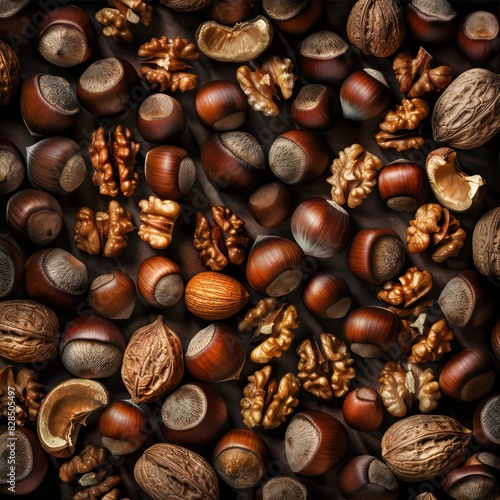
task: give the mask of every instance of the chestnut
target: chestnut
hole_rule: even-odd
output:
[[[234,429],[229,431],[220,439],[216,445],[212,455],[213,463],[215,469],[220,478],[233,488],[238,489],[250,488],[256,485],[266,471],[270,458],[270,452],[264,440],[257,434],[251,430],[243,429]]]
[[[473,421],[473,431],[476,438],[482,446],[483,446],[488,450],[495,453],[500,453],[500,427],[498,424],[500,416],[500,394],[496,394],[481,401],[474,414]]]
[[[144,172],[146,180],[152,192],[157,196],[163,199],[178,200],[187,194],[191,189],[196,179],[196,166],[186,150],[177,146],[167,145],[162,145],[149,150],[145,157]]]
[[[130,318],[134,309],[136,302],[136,295],[135,284],[128,274],[119,270],[115,270],[110,272],[100,275],[93,280],[90,285],[88,295],[88,301],[90,306],[96,313],[105,318],[115,320]]]
[[[303,0],[298,2],[294,0],[263,0],[263,9],[266,14],[282,32],[294,35],[298,35],[308,32],[324,13],[324,2],[318,1]]]
[[[161,408],[161,429],[168,442],[188,447],[195,446],[202,446],[213,442],[222,430],[228,416],[226,405],[222,396],[210,385],[199,382],[194,382],[182,386],[167,397]]]
[[[500,32],[499,19],[495,14],[485,11],[476,11],[466,16],[462,21],[457,31],[457,46],[461,54],[471,62],[476,64],[488,62],[496,57],[500,52]]]
[[[147,417],[143,410],[137,405],[129,401],[114,401],[109,404],[100,415],[99,420],[99,430],[103,444],[113,455],[117,456],[129,454],[135,451],[143,444],[147,437]]]
[[[340,84],[353,70],[355,66],[354,58],[348,44],[338,35],[331,31],[324,30],[313,33],[299,43],[297,60],[299,71],[304,78],[312,82],[324,83],[332,85]]]
[[[370,387],[362,386],[348,393],[342,405],[342,413],[346,424],[350,427],[358,431],[375,431],[380,427],[383,421],[384,413],[384,404],[378,392]]]
[[[141,104],[137,114],[137,123],[138,129],[143,139],[149,142],[161,144],[176,141],[182,136],[186,128],[186,119],[184,111],[179,101],[172,97],[162,93],[159,93],[148,96]]]
[[[492,331],[491,338],[491,345],[494,353],[499,360],[500,358],[500,318],[495,324]]]
[[[495,373],[493,361],[489,354],[481,349],[473,348],[468,348],[456,354],[446,362],[440,373],[439,382],[440,387],[443,393],[462,403],[477,401],[488,393],[491,389],[495,380]]]
[[[487,465],[496,469],[500,470],[500,456],[497,455],[491,452],[485,451],[481,451],[472,455],[465,461],[464,466],[475,465]]]
[[[212,134],[204,143],[201,152],[201,163],[207,179],[219,189],[226,192],[244,193],[254,188],[262,178],[265,166],[265,156],[262,148],[254,136],[245,132],[235,131],[224,132]]]
[[[366,228],[358,231],[352,240],[348,255],[348,266],[353,275],[364,282],[375,285],[382,285],[399,274],[405,263],[406,252],[404,243],[399,236],[394,230],[387,228]]]
[[[200,381],[209,383],[216,382],[221,382],[238,379],[245,363],[245,351],[242,340],[232,328],[227,325],[220,323],[212,323],[195,334],[189,343],[185,355],[185,365],[189,372]]]
[[[380,197],[386,204],[390,208],[399,212],[415,212],[424,202],[427,194],[428,186],[427,177],[424,170],[415,163],[404,159],[400,159],[392,162],[385,166],[378,174],[377,186]]]
[[[55,136],[46,138],[27,148],[28,178],[33,185],[56,195],[63,195],[74,191],[83,183],[87,176],[87,168],[81,151],[77,143],[70,138],[59,136]]]
[[[341,87],[340,92],[340,102],[344,118],[359,121],[377,117],[385,113],[390,106],[392,98],[392,94],[389,86],[384,76],[380,71],[370,68],[361,69],[356,71],[346,78]]]
[[[303,500],[308,500],[309,498],[308,492],[304,484],[296,479],[289,476],[280,475],[272,478],[266,481],[262,487],[257,492],[256,500],[274,500],[280,498],[284,499]]]
[[[343,250],[347,245],[351,236],[352,228],[349,214],[339,205],[335,202],[318,197],[314,197],[304,201],[296,207],[291,219],[291,230],[294,238],[305,254],[320,259],[324,259],[335,256]]]
[[[302,185],[307,184],[315,180],[321,176],[328,165],[329,157],[329,152],[326,145],[321,138],[309,131],[305,130],[290,130],[277,137],[273,142],[270,148],[268,157],[269,165],[275,177],[282,182],[288,185]]]
[[[14,240],[5,234],[0,234],[0,299],[3,299],[12,293],[16,291],[22,282],[25,263],[25,258],[21,249]]]
[[[327,130],[331,128],[336,124],[338,117],[339,100],[337,94],[333,88],[322,84],[308,84],[301,88],[291,105],[291,111],[292,117],[297,124],[301,127],[309,130],[318,132]]]
[[[296,243],[286,238],[279,236],[263,236],[259,235],[255,241],[247,258],[246,275],[249,285],[260,293],[272,297],[277,297],[285,295],[297,288],[303,276],[302,265],[304,254]]]
[[[15,14],[23,9],[29,2],[29,0],[0,0],[0,19],[8,18],[15,15]]]
[[[141,262],[137,272],[137,284],[139,292],[142,297],[150,306],[159,308],[170,307],[176,304],[180,299],[184,292],[184,282],[179,265],[167,257],[161,256],[151,256]]]
[[[287,461],[292,471],[296,474],[304,476],[318,476],[334,468],[346,456],[348,449],[348,435],[344,426],[332,415],[319,411],[307,410],[294,415],[288,425],[285,435],[285,448]]]
[[[91,64],[80,77],[77,84],[77,97],[84,108],[91,113],[98,116],[111,116],[116,115],[122,112],[127,108],[133,88],[140,85],[139,77],[134,67],[129,61],[119,58],[108,58],[98,60]]]
[[[87,268],[84,263],[65,250],[58,248],[48,248],[37,251],[28,258],[25,267],[25,290],[28,297],[47,305],[62,308],[72,308],[85,298],[89,285]]]
[[[60,67],[70,67],[84,62],[91,56],[95,42],[94,31],[89,17],[83,9],[72,5],[66,5],[55,9],[45,14],[39,26],[36,38],[36,47],[40,54],[49,62]]]
[[[453,37],[456,27],[456,20],[457,14],[451,4],[446,0],[435,0],[431,1],[425,0],[412,0],[407,4],[405,12],[407,23],[413,38],[421,42],[428,43],[442,43],[447,42]]]
[[[16,193],[9,198],[6,209],[7,223],[13,232],[23,236],[26,236],[36,245],[42,246],[51,243],[60,233],[63,223],[63,217],[62,208],[58,200],[50,194],[44,191],[36,189],[26,189]]]
[[[26,168],[25,165],[24,160],[17,146],[8,139],[0,137],[0,195],[8,194],[16,190],[22,183],[25,177]]]
[[[343,326],[343,330],[344,338],[349,342],[351,351],[364,358],[374,358],[383,354],[396,339],[400,326],[398,316],[391,310],[376,306],[369,306],[365,307],[360,307],[352,311],[345,320]]]
[[[457,500],[469,500],[473,498],[484,500],[497,500],[499,493],[499,487],[497,479],[498,475],[496,470],[488,466],[482,465],[472,465],[458,468],[448,473],[444,479],[443,484],[443,489],[446,494]]]
[[[83,378],[102,378],[109,377],[121,367],[125,344],[123,336],[118,328],[114,324],[107,320],[96,316],[82,315],[71,321],[67,326],[61,338],[59,346],[62,363],[71,374]]]
[[[302,293],[302,297],[304,304],[310,312],[323,319],[337,319],[345,316],[351,305],[351,295],[349,287],[346,281],[337,273],[332,272],[328,273],[318,273],[312,274],[305,284]]]
[[[367,455],[359,455],[349,460],[340,470],[337,475],[337,485],[342,496],[347,500],[361,500],[369,498],[376,498],[382,500],[397,500],[399,492],[398,483],[394,475],[384,463],[373,456]]]
[[[247,114],[247,100],[245,95],[239,86],[232,82],[221,80],[216,80],[205,83],[198,91],[195,98],[195,108],[197,116],[201,123],[206,127],[215,131],[224,131],[235,130],[245,122]]]
[[[240,21],[245,18],[252,8],[251,0],[215,0],[212,5],[208,13],[210,18],[219,23],[231,25]]]
[[[251,194],[248,201],[249,209],[252,215],[259,225],[266,228],[274,228],[282,224],[292,215],[294,207],[294,203],[292,194],[286,186],[278,182],[270,182],[262,185]]]

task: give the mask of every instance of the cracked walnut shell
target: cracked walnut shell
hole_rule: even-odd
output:
[[[377,299],[382,300],[394,306],[402,304],[405,308],[411,305],[425,295],[431,290],[433,284],[432,275],[428,270],[419,271],[417,267],[412,267],[407,270],[404,276],[399,277],[400,284],[390,281],[383,285],[383,289],[378,292]]]
[[[141,211],[140,217],[141,225],[138,232],[139,237],[153,248],[158,249],[165,249],[170,245],[175,223],[181,212],[181,205],[175,201],[169,200],[162,200],[154,196],[150,196],[148,200],[142,199],[138,204]]]

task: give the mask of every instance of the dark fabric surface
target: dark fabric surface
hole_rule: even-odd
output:
[[[83,206],[104,210],[110,199],[100,195],[89,175],[83,185],[73,194],[58,197],[64,209],[64,228],[51,246],[65,248],[88,266],[90,280],[105,272],[118,269],[127,272],[135,281],[139,263],[150,255],[164,254],[180,264],[185,281],[205,269],[192,245],[195,211],[203,209],[207,215],[211,205],[222,204],[228,206],[246,222],[245,230],[252,243],[258,235],[273,234],[292,238],[289,221],[274,229],[266,229],[258,225],[249,213],[246,196],[219,192],[205,179],[200,162],[200,149],[211,132],[200,124],[194,110],[195,91],[174,94],[185,110],[189,126],[178,144],[189,152],[197,166],[197,180],[192,190],[182,201],[183,211],[176,224],[171,246],[165,251],[154,251],[133,232],[122,256],[114,259],[88,255],[77,249],[73,237],[76,212]],[[0,19],[0,36],[14,47],[20,62],[22,81],[35,73],[48,73],[65,77],[74,87],[85,68],[98,59],[115,56],[127,59],[138,69],[140,59],[136,54],[140,44],[162,35],[172,38],[179,35],[193,41],[197,26],[207,18],[207,13],[175,13],[156,2],[153,22],[148,28],[138,24],[134,29],[134,42],[121,46],[102,35],[94,15],[106,2],[73,2],[86,10],[95,28],[97,45],[90,59],[81,65],[67,69],[51,65],[37,53],[33,40],[34,27],[48,2],[34,2],[12,19]],[[460,270],[474,269],[471,246],[473,226],[486,211],[500,204],[500,163],[498,136],[479,148],[459,151],[459,161],[464,171],[482,176],[487,181],[487,195],[476,209],[457,216],[468,235],[459,256],[436,265],[428,252],[415,255],[407,253],[405,269],[413,265],[431,271],[435,280],[432,295],[436,299],[449,279]],[[87,150],[91,133],[100,125],[110,128],[120,123],[130,128],[141,147],[138,158],[139,186],[131,198],[118,197],[120,203],[132,214],[135,225],[139,225],[138,201],[152,194],[144,178],[144,155],[154,146],[141,139],[136,126],[137,108],[148,93],[145,84],[131,97],[129,109],[119,116],[100,120],[85,111],[68,135],[78,142],[84,153],[91,173]],[[409,158],[423,166],[427,152],[437,148],[431,138],[429,117],[425,123],[426,141],[419,151],[400,153],[379,148],[374,138],[380,118],[360,122],[339,120],[335,127],[320,135],[328,145],[332,160],[347,146],[357,142],[379,157],[385,165],[394,159]],[[182,300],[172,308],[160,310],[149,307],[139,296],[131,320],[114,321],[128,340],[136,329],[153,321],[159,313],[181,339],[185,349],[193,335],[209,323],[190,315]],[[271,363],[278,375],[296,370],[297,356],[293,353],[302,340],[325,331],[341,337],[343,320],[320,320],[307,311],[301,300],[302,285],[286,298],[298,308],[300,325],[289,351]],[[354,228],[387,227],[394,229],[403,239],[412,214],[394,212],[384,205],[375,189],[361,205],[349,211]],[[336,271],[348,281],[353,298],[351,309],[367,305],[384,305],[375,298],[379,287],[367,285],[352,276],[347,267],[346,249],[338,255],[322,262],[308,257],[304,263],[304,278],[317,271]],[[141,406],[151,418],[151,435],[138,451],[113,461],[113,466],[122,479],[121,497],[133,499],[149,498],[133,480],[133,467],[140,454],[153,443],[164,441],[156,423],[163,400]],[[290,101],[280,100],[280,116],[271,119],[250,109],[242,129],[255,135],[267,153],[273,140],[284,131],[297,128],[290,115]],[[39,140],[28,133],[19,114],[19,93],[11,103],[0,110],[0,136],[12,140],[24,154],[26,148]],[[228,427],[244,428],[240,414],[239,402],[247,376],[260,368],[248,359],[239,380],[215,385],[227,402],[229,417]],[[498,317],[498,308],[494,316],[481,330],[456,329],[451,351],[439,363],[430,363],[436,374],[451,355],[467,347],[489,348],[490,329]],[[368,433],[356,432],[348,428],[350,443],[347,458],[368,453],[380,457],[380,440],[383,433],[397,419],[386,413],[383,424],[377,431]],[[263,479],[291,473],[284,452],[285,424],[272,431],[256,429],[270,447],[273,460]],[[366,360],[354,355],[356,372],[354,387],[366,384],[378,389],[379,370],[387,361],[406,358],[394,347],[380,359]],[[239,65],[214,61],[201,54],[199,60],[192,62],[193,71],[198,77],[198,88],[209,80],[222,79],[236,82],[235,73]],[[58,468],[63,461],[49,456],[50,465],[44,484],[28,498],[72,498],[76,484],[65,484],[58,479]],[[311,31],[330,29],[346,39],[346,20],[354,2],[329,1],[324,18]],[[426,47],[434,57],[433,65],[448,64],[455,76],[474,66],[459,55],[453,43]],[[319,477],[303,480],[314,499],[341,498],[335,486],[337,468]],[[72,376],[58,358],[35,367],[46,393],[58,383]],[[460,405],[444,395],[434,413],[448,414],[470,428],[476,403]],[[290,57],[296,66],[296,46],[306,35],[290,36],[277,30],[268,52]],[[291,188],[298,202],[313,196],[329,197],[330,187],[325,181],[330,174],[328,168],[318,180],[304,187]],[[441,488],[442,477],[426,483],[400,484],[400,499],[412,498],[421,491],[433,491],[439,499],[447,498]],[[383,70],[398,102],[402,98],[391,68],[392,58],[381,59],[354,54],[365,66]],[[302,394],[298,409],[320,409],[342,420],[341,399],[322,404]],[[97,429],[98,413],[90,417],[78,440],[77,452],[88,443],[100,441]],[[119,372],[102,381],[108,389],[112,400],[129,399]],[[479,8],[499,13],[498,2],[470,2],[454,1],[459,17]],[[219,480],[222,499],[253,499],[257,488],[237,492]],[[226,270],[245,285],[251,296],[248,306],[261,298],[246,282],[243,264]],[[57,311],[62,327],[75,316],[92,311],[83,303],[74,311]],[[5,208],[8,198],[0,196],[0,233],[8,232],[5,219]],[[407,35],[402,47],[416,53],[419,45]],[[443,316],[435,305],[427,316],[429,323]],[[500,302],[499,285],[491,283],[492,294],[497,306]],[[483,66],[500,73],[499,58]],[[211,447],[194,449],[211,461]],[[255,2],[248,20],[261,12],[261,3]],[[294,94],[308,81],[299,75]],[[27,256],[38,249],[23,242]],[[238,316],[224,321],[235,328]],[[273,178],[268,167],[262,180]],[[24,297],[22,289],[8,298]],[[194,380],[187,371],[182,382]],[[247,336],[244,340],[249,354],[251,347]],[[470,451],[480,449],[473,440]],[[430,190],[426,201],[435,201]],[[26,179],[21,188],[31,187]],[[8,363],[0,358],[0,367]]]

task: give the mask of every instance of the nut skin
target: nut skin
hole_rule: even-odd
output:
[[[377,357],[384,353],[395,340],[399,331],[399,319],[397,315],[388,309],[372,306],[360,307],[352,311],[346,318],[344,322],[343,329],[344,338],[351,344],[350,347],[353,352],[365,358],[372,358]]]
[[[162,199],[176,200],[180,199],[190,191],[196,179],[196,168],[188,152],[181,147],[169,145],[162,145],[152,149],[146,154],[144,170],[146,180],[152,192]]]
[[[114,401],[108,405],[99,417],[99,430],[104,446],[115,456],[123,455],[132,453],[142,446],[147,437],[147,418],[145,413],[139,406],[127,401]]]
[[[476,409],[473,419],[473,431],[476,438],[483,447],[492,452],[497,454],[500,453],[500,433],[498,429],[498,416],[500,409],[500,394],[497,393],[482,400]]]
[[[24,253],[14,240],[8,234],[0,234],[0,266],[2,270],[0,277],[0,299],[4,299],[11,294],[16,292],[22,284],[24,274],[25,258]]]
[[[218,23],[231,25],[240,21],[245,18],[252,8],[252,5],[249,0],[216,0],[209,10],[209,17]]]
[[[458,28],[456,37],[458,50],[467,60],[475,64],[481,64],[493,60],[500,52],[500,37],[499,20],[497,16],[489,12],[481,11],[477,11],[471,13],[463,19]],[[472,25],[472,29],[467,27],[468,24]]]
[[[258,187],[251,195],[248,200],[249,209],[252,215],[259,225],[266,228],[274,228],[284,223],[292,215],[294,208],[294,200],[291,191],[284,184],[277,182],[269,182]]]
[[[237,129],[245,122],[247,115],[247,100],[245,95],[239,86],[231,82],[223,80],[217,80],[205,83],[198,91],[195,98],[195,106],[196,114],[201,123],[207,128],[216,131],[225,131]]]
[[[443,393],[459,402],[464,403],[479,400],[489,392],[493,385],[495,380],[495,374],[493,360],[487,352],[480,349],[472,348],[468,348],[456,354],[446,362],[441,371],[439,379],[439,384]]]
[[[500,318],[495,324],[492,331],[491,338],[491,344],[493,351],[498,359],[500,359]]]
[[[24,159],[16,145],[12,141],[0,136],[0,195],[8,194],[16,190],[22,183],[25,177],[26,169]]]
[[[324,2],[311,1],[306,3],[305,7],[296,15],[288,19],[276,19],[264,6],[264,10],[267,14],[281,31],[293,35],[300,35],[309,31],[318,21],[324,13]],[[272,2],[268,2],[269,5]]]
[[[468,500],[472,488],[474,492],[474,496],[483,500],[495,500],[498,496],[498,472],[493,468],[486,465],[471,465],[458,468],[448,473],[444,479],[443,484],[443,489],[445,493],[457,500]]]
[[[411,2],[406,5],[405,15],[408,26],[412,35],[415,39],[428,44],[435,43],[446,43],[454,36],[457,24],[456,14],[451,7],[448,17],[439,15],[439,12],[431,13],[420,10]],[[435,4],[448,4],[447,0],[439,0]]]
[[[369,387],[358,387],[356,390],[349,392],[343,402],[342,413],[345,421],[348,426],[358,431],[368,432],[377,430],[382,424],[384,416],[384,405],[377,391]]]
[[[351,295],[349,286],[342,276],[333,272],[328,273],[314,273],[307,281],[302,292],[302,297],[304,304],[310,312],[323,319],[336,319],[344,317],[351,305]]]

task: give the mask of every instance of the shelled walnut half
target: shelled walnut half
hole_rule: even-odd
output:
[[[398,278],[400,283],[399,284],[391,281],[387,282],[377,294],[377,299],[382,300],[394,306],[402,304],[405,308],[411,305],[429,292],[432,288],[433,282],[432,275],[428,270],[419,271],[417,267],[412,267],[407,270],[405,275]]]
[[[285,422],[287,417],[293,412],[293,408],[297,406],[299,402],[297,398],[299,391],[299,386],[293,373],[286,373],[278,383],[272,376],[272,367],[269,365],[266,366],[248,377],[248,384],[243,391],[244,397],[240,400],[241,412],[245,425],[250,428],[260,425],[268,429],[273,429]]]
[[[411,354],[408,359],[409,362],[414,363],[424,363],[428,361],[438,361],[447,352],[451,350],[450,342],[454,339],[454,331],[448,327],[447,321],[443,320],[439,320],[430,327],[422,336],[417,338],[417,342],[413,344]]]
[[[107,461],[110,455],[109,451],[105,448],[101,446],[93,444],[89,444],[77,455],[76,455],[69,461],[62,464],[59,470],[59,476],[62,481],[66,482],[70,482],[74,480],[78,474],[86,474]]]
[[[314,396],[325,401],[331,400],[334,396],[340,398],[347,394],[350,388],[350,380],[357,375],[353,366],[354,361],[351,357],[347,345],[330,333],[321,333],[320,338],[320,343],[306,339],[299,346],[296,352],[300,357],[298,364],[298,377],[302,382],[302,387]]]
[[[141,239],[150,244],[151,247],[157,249],[165,249],[170,245],[175,223],[181,212],[181,205],[175,201],[169,200],[162,200],[154,196],[150,196],[147,200],[141,200],[138,204],[141,211],[140,217],[141,225],[138,234]]]
[[[209,267],[214,271],[220,271],[226,267],[229,263],[236,265],[242,264],[246,256],[246,249],[248,245],[249,239],[243,236],[243,228],[245,224],[240,218],[229,209],[223,206],[213,206],[211,209],[213,220],[212,228],[208,220],[201,211],[197,213],[193,247],[199,252],[199,257],[207,267]]]
[[[267,363],[274,357],[279,357],[289,348],[294,336],[292,330],[298,328],[299,324],[297,320],[298,313],[294,305],[283,304],[276,308],[277,304],[276,299],[267,297],[267,298],[259,300],[255,308],[250,309],[238,325],[238,331],[243,334],[250,332],[253,328],[253,335],[252,342],[256,343],[262,341],[260,345],[253,349],[250,356],[251,360],[256,363]]]

